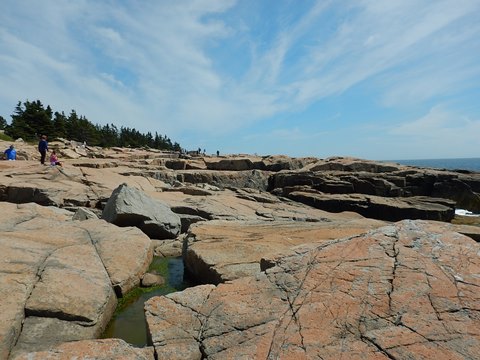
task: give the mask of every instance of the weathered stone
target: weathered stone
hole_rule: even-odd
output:
[[[7,359],[9,352],[17,340],[21,332],[24,315],[24,306],[26,301],[35,282],[35,274],[5,274],[3,267],[0,271],[0,295],[1,301],[0,324],[0,359]],[[6,255],[3,251],[3,247],[0,245],[1,252],[0,259],[7,259]]]
[[[271,173],[266,171],[259,170],[253,169],[255,170],[239,171],[227,171],[205,170],[191,170],[177,171],[175,178],[183,183],[198,184],[208,183],[223,189],[228,187],[241,188],[252,188],[265,191],[267,189],[268,179]],[[168,180],[172,175],[167,172],[156,172],[154,176],[159,179],[168,182]]]
[[[263,273],[221,284],[216,287],[206,286],[151,299],[145,305],[148,326],[157,354],[167,352],[169,359],[182,358],[180,352],[188,346],[190,357],[199,352],[204,359],[247,358],[324,358],[403,359],[424,358],[475,359],[480,351],[480,295],[477,290],[480,285],[480,245],[469,238],[449,231],[439,222],[403,221],[370,232],[364,235],[324,242],[313,249],[298,248],[289,256],[278,259]]]
[[[351,211],[356,212],[366,217],[390,221],[398,221],[404,219],[424,219],[444,221],[449,221],[454,218],[455,206],[455,202],[444,199],[423,197],[387,198],[372,195],[354,194],[329,194],[299,191],[292,191],[285,195],[291,199],[327,211],[334,212]]]
[[[141,284],[144,288],[145,287],[159,286],[164,284],[165,283],[165,279],[160,275],[151,273],[147,273],[142,277]]]
[[[154,360],[154,349],[150,347],[144,348],[136,348],[131,346],[121,339],[104,339],[100,340],[90,340],[76,341],[64,343],[51,348],[51,349],[39,352],[31,352],[21,354],[12,358],[12,360],[70,360],[74,359],[83,360],[147,360]]]
[[[12,358],[16,358],[20,354],[45,350],[51,347],[68,341],[72,341],[95,338],[100,335],[103,329],[97,326],[83,326],[73,321],[62,320],[57,318],[28,316],[24,320],[22,332],[12,352]]]
[[[0,203],[2,218],[0,225],[0,298],[4,299],[0,313],[0,359],[6,358],[16,342],[16,349],[39,349],[51,344],[63,341],[96,337],[101,333],[114,310],[116,299],[112,285],[126,291],[139,282],[150,262],[152,254],[149,238],[136,228],[119,228],[102,220],[71,221],[72,213],[58,208],[49,208],[30,203],[24,204]]]
[[[86,208],[78,208],[78,209],[75,213],[72,218],[72,220],[77,220],[82,221],[90,219],[98,219],[98,217],[95,213],[90,210]]]
[[[75,321],[92,327],[97,325],[102,328],[108,322],[116,304],[116,299],[107,274],[104,267],[93,246],[88,244],[74,245],[58,249],[47,256],[39,273],[39,280],[35,285],[26,303],[25,310],[27,316],[33,316],[54,317],[62,320]]]
[[[173,294],[168,295],[172,300],[163,301],[162,298],[156,297],[151,299],[145,303],[145,314],[147,321],[148,330],[159,360],[188,359],[197,359],[199,360],[203,358],[197,338],[201,332],[203,325],[200,318],[196,316],[201,314],[202,303],[209,295],[215,287],[211,285],[205,285],[187,289],[183,293],[185,297],[177,297]],[[185,322],[189,322],[189,326],[185,326]],[[181,302],[179,303],[175,302],[178,298]]]
[[[278,203],[281,201],[277,198],[279,197],[274,196],[269,193],[260,191],[259,190],[251,189],[246,188],[246,189],[235,189],[236,195],[239,199],[240,198],[253,201],[265,203]]]
[[[231,158],[227,159],[219,158],[213,158],[211,159],[205,159],[205,163],[207,167],[207,169],[212,170],[242,171],[247,170],[251,170],[255,168],[254,163],[256,161],[260,161],[260,159],[258,158],[252,161],[252,159],[248,158]]]
[[[278,221],[258,222],[213,221],[196,224],[192,227],[185,241],[184,260],[186,271],[200,283],[211,283],[216,284],[246,276],[253,275],[260,271],[260,262],[262,257],[277,256],[283,253],[289,253],[293,247],[303,244],[316,244],[338,238],[360,234],[374,228],[382,226],[383,222],[372,220],[354,218],[344,214],[336,218],[332,217],[321,222],[282,222]]]
[[[175,170],[182,170],[186,169],[187,162],[185,160],[181,159],[174,159],[172,160],[166,160],[165,162],[165,166],[170,169]]]
[[[183,241],[179,239],[173,240],[152,240],[154,248],[154,256],[165,257],[180,257],[182,254]]]
[[[179,216],[181,220],[181,232],[183,233],[187,232],[191,225],[198,222],[199,222],[207,220],[202,217],[194,215],[183,214],[179,214]]]
[[[180,217],[171,211],[169,207],[160,201],[154,200],[142,192],[123,183],[113,192],[104,209],[102,217],[107,221],[115,224],[119,226],[135,226],[139,228],[151,238],[159,239],[174,238],[180,233],[181,225]]]
[[[122,228],[109,224],[104,221],[89,220],[81,223],[81,227],[87,232],[98,253],[109,276],[117,296],[121,297],[129,291],[140,284],[140,279],[147,270],[153,258],[153,247],[149,238],[141,231],[135,227]]]
[[[212,195],[212,192],[198,187],[190,186],[183,186],[179,187],[172,188],[166,189],[163,190],[165,191],[174,191],[181,192],[188,195],[197,196],[205,196]]]
[[[330,217],[329,213],[288,200],[273,202],[274,197],[267,196],[272,201],[268,202],[264,201],[260,202],[250,198],[238,198],[236,191],[226,190],[216,192],[209,196],[189,196],[179,192],[162,192],[152,193],[151,196],[168,204],[174,212],[182,216],[182,214],[197,216],[207,220],[240,220],[244,221],[257,220],[269,220],[267,221],[279,220],[317,222]],[[358,219],[362,216],[355,215]],[[255,194],[251,197],[257,197]]]

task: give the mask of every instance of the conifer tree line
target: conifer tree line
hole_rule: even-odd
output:
[[[182,151],[181,147],[177,142],[173,143],[166,135],[162,136],[156,132],[154,136],[150,131],[144,134],[133,128],[125,127],[121,126],[120,128],[113,124],[108,124],[101,126],[93,123],[83,116],[77,114],[73,109],[68,116],[63,112],[54,112],[49,105],[45,107],[39,99],[32,102],[28,101],[23,102],[19,101],[11,117],[11,122],[9,125],[4,118],[0,116],[0,130],[4,130],[5,134],[15,139],[20,138],[26,141],[36,141],[42,135],[47,135],[49,139],[62,138],[86,143],[92,146],[111,147],[115,146],[120,147],[142,147],[146,146],[158,149],[167,150]]]

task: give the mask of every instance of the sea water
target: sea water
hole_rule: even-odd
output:
[[[438,169],[459,170],[480,171],[480,158],[453,158],[449,159],[427,159],[405,160],[393,160],[389,162],[395,162],[403,165],[407,165],[419,167],[426,167]]]

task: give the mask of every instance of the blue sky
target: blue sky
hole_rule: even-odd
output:
[[[116,1],[82,0],[2,0],[0,7],[0,115],[9,120],[18,101],[39,99],[57,111],[75,111],[97,124],[112,123],[167,135],[187,149],[203,148],[209,153],[285,154],[292,156],[352,156],[370,159],[403,159],[480,157],[480,0],[391,0],[387,1],[239,0]]]

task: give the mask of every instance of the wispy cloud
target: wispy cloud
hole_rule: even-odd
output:
[[[343,96],[356,87],[365,85],[365,95],[381,106],[398,109],[423,103],[441,103],[444,98],[478,86],[480,75],[480,44],[477,40],[480,36],[480,2],[466,0],[412,1],[327,1],[301,2],[286,1],[183,0],[175,2],[115,2],[48,0],[37,2],[3,0],[0,19],[0,114],[7,117],[18,100],[39,98],[57,110],[75,109],[96,123],[110,122],[168,134],[179,141],[186,132],[215,143],[234,135],[241,129],[262,123],[261,134],[283,135],[265,124],[272,118],[287,113],[299,113],[286,128],[290,134],[302,135],[291,129],[306,129],[310,124],[300,116],[305,109],[324,100]],[[431,116],[438,116],[441,110],[433,107]],[[396,135],[413,124],[398,127]]]
[[[427,157],[434,158],[457,157],[473,157],[478,156],[478,134],[480,134],[480,118],[472,118],[464,114],[460,111],[453,111],[443,104],[434,106],[424,115],[412,121],[402,123],[387,130],[387,138],[392,135],[401,141],[394,141],[394,143],[403,144],[405,148],[404,153],[409,158],[422,158],[422,154],[431,154]]]

